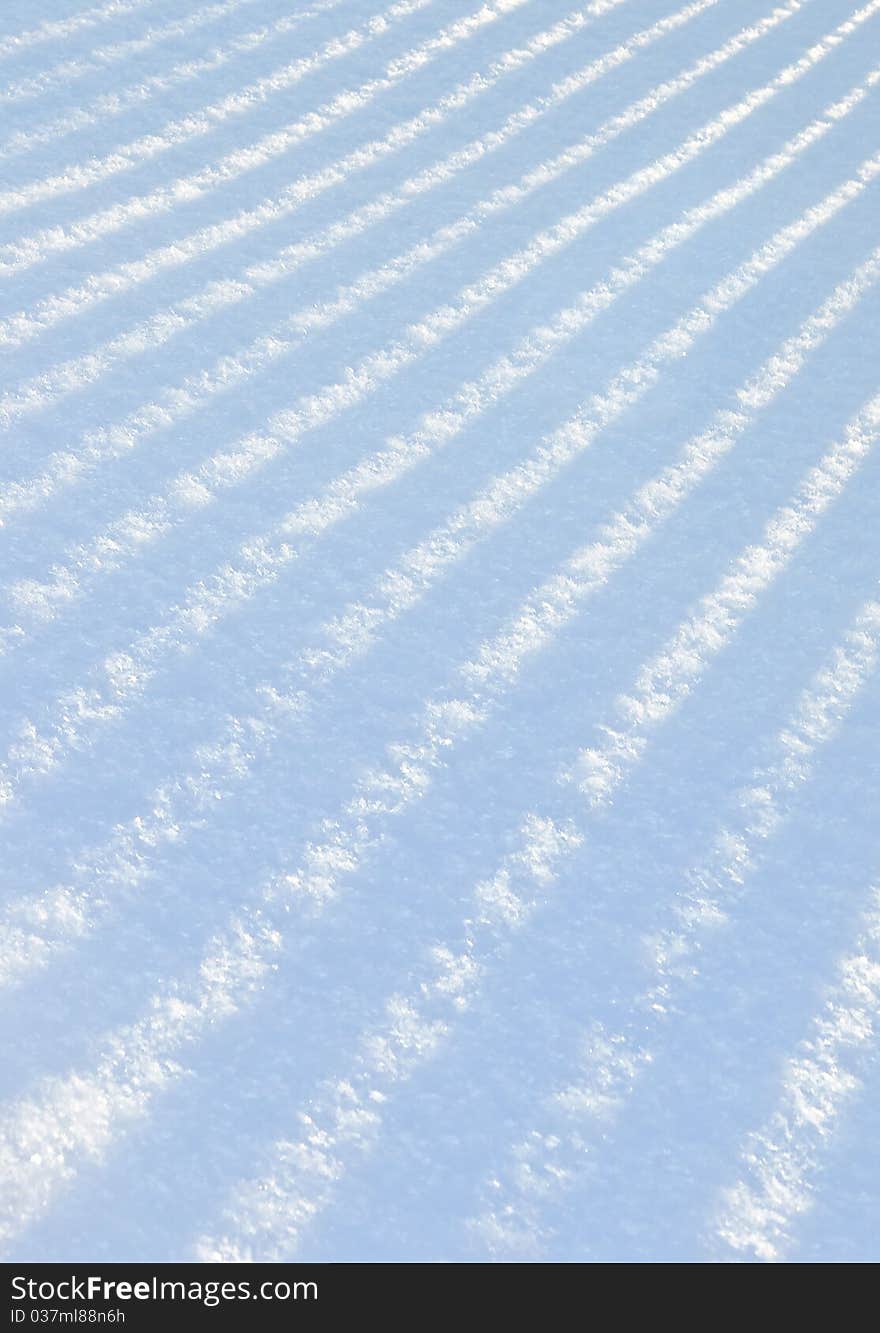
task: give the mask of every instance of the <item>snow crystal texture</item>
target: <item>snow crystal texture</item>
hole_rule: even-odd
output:
[[[0,765],[2,1061],[0,1239],[5,1257],[24,1260],[871,1262],[880,1258],[880,824],[880,114],[880,0],[91,0],[5,0],[0,13]]]

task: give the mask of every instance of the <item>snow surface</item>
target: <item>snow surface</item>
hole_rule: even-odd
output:
[[[880,871],[878,734],[880,419],[880,0],[592,0],[204,0],[5,0],[0,9],[0,430],[0,592],[3,1060],[0,1123],[0,1237],[15,1260],[285,1260],[862,1262],[880,1259]]]

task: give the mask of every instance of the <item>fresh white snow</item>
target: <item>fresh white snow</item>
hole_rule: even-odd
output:
[[[880,1033],[880,0],[473,0],[106,0],[8,0],[0,9],[0,687],[1,990],[0,1247],[16,1261],[347,1260],[666,1262],[874,1262],[880,1257],[880,1169],[876,1165]]]

